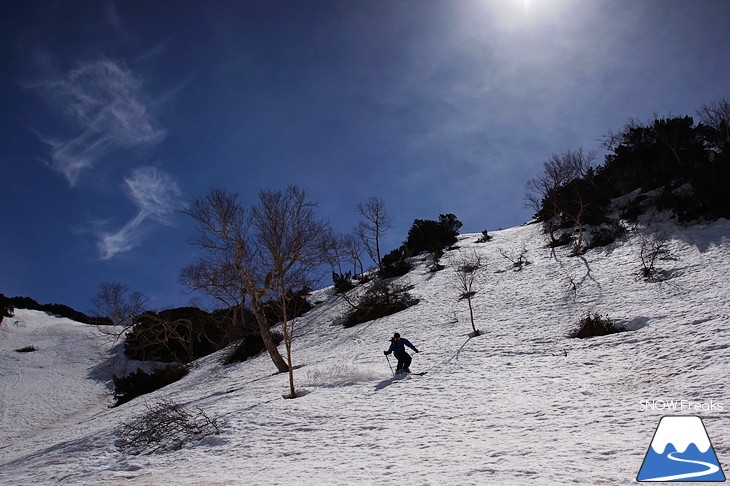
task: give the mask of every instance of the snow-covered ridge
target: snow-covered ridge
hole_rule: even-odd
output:
[[[478,244],[479,235],[460,235],[457,253],[447,252],[441,261],[447,268],[430,273],[427,260],[417,261],[415,270],[403,277],[420,303],[394,315],[347,329],[338,324],[348,306],[324,288],[313,298],[321,303],[301,319],[302,336],[294,342],[297,386],[308,393],[295,400],[284,400],[288,377],[278,374],[266,354],[229,367],[220,364],[226,350],[194,362],[190,373],[177,383],[117,408],[109,409],[110,397],[97,373],[108,368],[108,344],[98,340],[92,327],[18,310],[22,327],[7,319],[0,327],[0,484],[148,485],[250,484],[381,484],[498,485],[633,484],[661,416],[670,414],[701,415],[721,465],[730,464],[730,393],[727,382],[730,353],[730,222],[723,220],[711,225],[684,228],[665,223],[674,260],[657,262],[670,278],[666,282],[647,283],[638,277],[641,236],[632,232],[615,244],[571,258],[567,247],[550,252],[538,224],[491,232],[493,240]],[[219,435],[166,454],[130,456],[116,446],[120,426],[145,414],[146,405],[166,397],[186,407],[198,407],[226,422]],[[480,253],[487,265],[474,298],[474,313],[483,336],[471,339],[468,309],[452,282],[450,259],[460,251]],[[383,352],[395,330],[419,347],[410,369],[428,374],[394,382]],[[633,331],[583,341],[566,337],[587,312],[604,314]],[[723,410],[649,410],[641,404],[667,398],[724,404]],[[502,254],[515,255],[525,249],[530,263],[517,273]],[[62,414],[50,415],[54,403],[65,403]],[[13,350],[32,344],[39,350],[20,354]],[[687,433],[687,443],[698,443],[697,433]]]

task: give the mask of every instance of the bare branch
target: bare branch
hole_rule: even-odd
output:
[[[478,277],[484,272],[485,268],[482,258],[477,252],[473,251],[467,254],[460,251],[458,256],[451,261],[454,268],[454,277],[453,281],[456,287],[461,292],[460,299],[466,299],[469,310],[471,323],[473,331],[473,336],[479,335],[480,331],[476,328],[472,302],[472,299],[478,290],[477,283]]]
[[[392,219],[386,214],[384,202],[379,198],[375,197],[371,197],[364,203],[358,203],[356,207],[358,212],[363,219],[358,223],[353,232],[360,240],[363,244],[368,254],[380,270],[382,268],[380,243],[383,235],[392,227]]]
[[[511,262],[513,267],[515,271],[520,271],[527,265],[531,264],[527,257],[528,250],[523,246],[521,250],[517,254],[513,255],[507,254],[502,248],[498,248],[499,253],[506,259]]]

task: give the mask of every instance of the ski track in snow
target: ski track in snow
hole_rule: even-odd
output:
[[[641,400],[681,399],[722,402],[726,410],[693,412],[703,415],[721,465],[730,461],[728,378],[730,351],[730,284],[725,273],[730,264],[730,221],[678,230],[670,245],[678,260],[658,263],[674,277],[659,284],[638,280],[638,236],[572,259],[564,247],[551,254],[537,224],[498,231],[489,243],[475,244],[478,235],[462,235],[460,249],[479,251],[488,265],[474,301],[480,336],[469,339],[468,309],[450,282],[449,251],[442,261],[448,268],[430,274],[423,260],[402,281],[411,283],[419,304],[395,315],[346,329],[338,324],[347,306],[323,289],[312,297],[321,303],[301,319],[303,334],[294,344],[297,385],[306,395],[286,401],[287,376],[278,374],[265,354],[240,364],[220,366],[224,351],[196,361],[190,374],[177,383],[112,410],[100,383],[79,370],[101,364],[96,343],[87,333],[86,348],[59,332],[39,329],[36,344],[60,342],[59,350],[43,368],[31,368],[10,348],[26,346],[37,315],[31,311],[19,311],[26,328],[4,321],[0,327],[2,418],[0,425],[0,484],[207,484],[396,484],[413,485],[520,484],[633,484],[659,418],[672,411],[642,410]],[[124,454],[115,447],[117,427],[145,413],[145,405],[166,396],[225,420],[221,434],[169,453],[133,456]],[[415,355],[410,369],[428,374],[387,384],[392,375],[382,352],[396,330],[423,351]],[[635,331],[582,341],[565,337],[588,311],[604,314]],[[517,251],[524,246],[531,264],[516,273],[498,251]],[[69,405],[53,415],[42,403],[66,401]]]

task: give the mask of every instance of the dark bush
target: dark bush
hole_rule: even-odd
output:
[[[570,334],[570,337],[575,338],[587,338],[607,335],[625,331],[627,330],[616,325],[608,316],[602,316],[595,312],[593,315],[588,314],[579,321],[578,328]]]
[[[130,358],[142,361],[149,360],[187,363],[221,349],[237,339],[258,328],[251,312],[245,309],[233,308],[210,313],[194,307],[183,307],[162,311],[158,313],[151,312],[140,316],[125,340],[125,354]]]
[[[235,362],[241,362],[245,361],[249,358],[253,357],[264,351],[265,347],[259,332],[249,334],[237,345],[232,353],[224,359],[223,364],[231,364]],[[280,344],[284,339],[283,334],[276,332],[271,332],[271,335],[276,345]]]
[[[483,230],[481,234],[483,235],[477,240],[477,243],[484,243],[489,241],[493,238],[491,237],[493,236],[489,235],[487,230]]]
[[[407,274],[412,268],[411,264],[406,259],[406,253],[405,248],[402,246],[394,250],[384,256],[381,260],[381,268],[378,275],[383,279],[393,278]]]
[[[547,245],[551,248],[555,248],[568,245],[573,241],[573,236],[569,233],[562,233],[555,239]]]
[[[347,317],[344,323],[344,327],[348,328],[361,323],[387,316],[401,311],[419,302],[409,294],[407,287],[397,283],[380,279],[375,281],[374,283],[362,297],[353,310]]]
[[[627,202],[624,206],[620,208],[619,213],[620,218],[630,222],[637,222],[639,217],[648,207],[651,201],[647,195],[640,195],[639,196]]]
[[[292,319],[301,316],[313,308],[306,297],[310,292],[309,288],[296,292],[289,292],[287,296],[286,304],[287,318]],[[282,322],[283,318],[281,311],[281,304],[277,301],[271,301],[263,304],[263,311],[270,326]]]
[[[33,352],[37,350],[36,346],[30,345],[19,349],[17,349],[14,351],[21,353]]]
[[[407,239],[404,245],[408,254],[415,255],[425,251],[432,252],[438,259],[445,249],[457,242],[458,231],[463,224],[458,220],[454,214],[440,214],[438,221],[416,219],[409,230]]]
[[[29,297],[22,297],[18,296],[10,298],[0,294],[0,318],[13,316],[6,313],[9,309],[11,313],[14,308],[43,311],[55,315],[73,320],[77,322],[88,324],[97,324],[91,317],[68,306],[60,304],[40,304],[35,300]]]
[[[109,326],[113,325],[113,321],[109,318],[108,317],[96,316],[89,316],[87,321],[86,323],[91,325],[98,326]]]
[[[33,299],[29,297],[16,296],[11,298],[10,300],[14,307],[16,308],[32,310],[40,310],[41,305]]]
[[[625,233],[625,229],[615,221],[610,222],[592,230],[587,247],[589,249],[606,246],[614,242]]]
[[[657,209],[662,210],[670,210],[677,216],[677,220],[681,223],[685,223],[706,218],[713,219],[712,211],[704,206],[701,200],[690,193],[678,193],[667,187],[660,195],[657,200]]]
[[[189,373],[186,366],[170,365],[163,368],[158,369],[149,374],[140,369],[125,377],[113,377],[115,387],[114,396],[116,402],[114,406],[118,406],[144,394],[146,394],[166,386],[179,380]]]
[[[5,317],[12,317],[14,314],[14,307],[11,300],[7,297],[0,293],[0,324]]]
[[[70,307],[62,304],[45,304],[41,305],[39,310],[70,319],[79,322],[89,324],[89,316]]]
[[[332,276],[334,287],[336,293],[345,293],[352,289],[356,287],[352,280],[352,276],[350,271],[342,274],[333,271]]]
[[[727,143],[726,128],[710,127],[701,123],[696,125],[691,116],[656,118],[647,124],[632,121],[619,133],[609,133],[604,142],[610,153],[605,156],[603,164],[573,180],[560,182],[560,186],[543,195],[535,218],[548,224],[545,232],[552,232],[557,228],[582,224],[598,226],[606,222],[612,199],[621,198],[635,191],[646,193],[655,190],[662,191],[656,201],[648,200],[645,196],[634,199],[620,210],[620,217],[629,221],[637,221],[640,214],[655,205],[658,210],[671,210],[681,222],[730,218],[730,193],[726,190],[730,182],[730,143]],[[580,214],[580,224],[575,218],[565,216]],[[727,120],[722,120],[721,126],[727,127]]]

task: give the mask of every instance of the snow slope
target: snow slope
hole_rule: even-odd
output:
[[[305,396],[286,401],[287,376],[278,374],[266,355],[236,365],[220,366],[224,351],[197,361],[184,380],[117,408],[108,409],[109,398],[99,393],[98,375],[77,371],[103,368],[105,362],[92,360],[95,346],[64,338],[72,323],[19,310],[17,327],[7,320],[0,327],[0,390],[4,390],[0,453],[0,484],[207,484],[401,484],[405,485],[524,484],[633,484],[661,416],[670,414],[701,415],[721,465],[730,464],[730,397],[727,386],[730,352],[730,285],[725,270],[730,267],[730,222],[723,220],[710,226],[671,229],[670,249],[678,260],[658,262],[673,278],[661,283],[645,283],[636,277],[639,266],[639,237],[634,233],[609,247],[590,250],[584,257],[568,257],[566,248],[551,254],[537,224],[493,232],[493,241],[477,245],[477,235],[460,236],[461,251],[478,251],[488,262],[475,299],[475,316],[484,335],[470,339],[467,307],[452,284],[451,251],[441,260],[448,268],[431,274],[424,259],[403,280],[411,283],[419,304],[400,313],[345,330],[339,323],[347,307],[326,289],[312,296],[319,304],[300,320],[303,334],[295,343],[296,380]],[[185,407],[198,407],[226,422],[219,434],[172,452],[132,456],[116,448],[118,427],[144,414],[147,405],[167,396]],[[429,373],[393,382],[383,351],[396,330],[421,349],[410,369]],[[10,349],[28,344],[37,328],[72,349],[55,356],[52,367],[38,368]],[[587,312],[606,314],[633,331],[583,341],[566,337]],[[72,403],[53,417],[46,404],[60,389],[78,390],[75,411]],[[517,273],[500,253],[515,254],[525,247],[530,264]],[[700,410],[660,410],[669,400],[683,400]]]
[[[96,328],[69,320],[55,317],[44,312],[18,309],[13,318],[6,318],[0,325],[0,428],[0,444],[4,444],[11,440],[35,434],[87,408],[101,403],[110,403],[108,385],[110,373],[103,365],[107,349]],[[28,352],[15,351],[32,346],[36,351]]]

